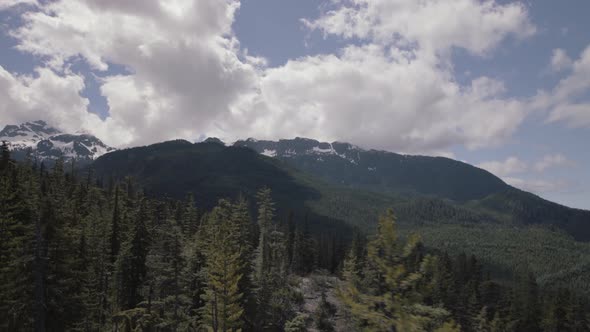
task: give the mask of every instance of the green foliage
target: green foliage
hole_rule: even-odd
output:
[[[484,215],[477,207],[460,207],[447,201],[406,199],[396,203],[403,216],[416,216],[423,221],[397,223],[391,211],[379,219],[375,235],[368,240],[360,233],[299,210],[285,211],[285,193],[264,188],[256,195],[247,192],[238,200],[217,200],[214,206],[196,205],[194,196],[183,194],[181,200],[150,196],[139,190],[145,185],[125,176],[114,180],[106,189],[93,173],[77,174],[76,168],[57,161],[51,171],[29,160],[18,164],[4,155],[0,169],[0,330],[15,331],[197,331],[204,329],[216,331],[302,331],[314,326],[326,332],[336,327],[341,312],[361,330],[444,331],[588,331],[588,314],[586,272],[588,246],[547,228],[524,226],[519,229],[506,220],[490,224],[475,224],[472,218]],[[332,307],[324,293],[316,312],[301,313],[307,299],[294,280],[319,268],[341,273],[345,281],[338,290],[341,300]],[[199,146],[199,153],[219,152],[219,147]],[[529,267],[512,281],[515,266]],[[341,204],[357,194],[325,201]],[[412,232],[419,230],[427,247]],[[377,206],[387,203],[389,198],[372,202]],[[441,217],[439,223],[424,220]],[[301,209],[301,200],[293,205]],[[477,258],[461,252],[475,253]],[[560,266],[566,270],[555,272]]]
[[[285,332],[306,332],[309,318],[309,316],[305,314],[299,314],[294,318],[286,323],[284,328]]]
[[[400,231],[404,235],[414,232],[421,234],[424,242],[428,247],[457,255],[463,252],[471,253],[487,266],[493,277],[510,283],[513,279],[513,273],[521,267],[526,267],[535,274],[540,285],[546,287],[558,288],[563,287],[572,289],[585,294],[590,294],[590,244],[575,241],[568,235],[537,226],[519,227],[497,224],[456,225],[448,224],[425,223],[419,226],[414,225],[400,224]]]
[[[241,260],[242,256],[239,239],[240,232],[239,225],[232,221],[232,205],[226,201],[220,201],[219,205],[208,215],[204,226],[207,233],[207,244],[205,252],[207,280],[204,297],[205,303],[203,310],[203,325],[214,331],[229,331],[238,330],[242,327],[244,310],[242,306],[242,294],[239,287],[240,280],[245,277],[241,274],[243,266],[249,262]]]
[[[358,274],[354,268],[356,257],[351,254],[345,264],[348,268],[346,284],[341,290],[340,295],[352,317],[360,328],[368,330],[381,330],[426,331],[441,328],[448,323],[453,323],[449,318],[450,314],[446,310],[429,306],[422,304],[422,295],[419,290],[419,285],[426,276],[431,260],[427,259],[421,260],[419,253],[419,238],[413,236],[405,243],[400,243],[395,227],[395,218],[392,211],[388,210],[386,215],[380,218],[377,235],[368,245],[367,257],[365,267],[365,279],[362,283],[357,282]],[[364,286],[359,288],[359,283]]]

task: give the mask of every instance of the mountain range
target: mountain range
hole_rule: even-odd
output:
[[[85,133],[75,133],[71,134],[62,132],[59,130],[50,126],[44,121],[27,122],[19,125],[7,125],[0,133],[0,142],[5,141],[10,145],[14,155],[17,159],[22,158],[30,151],[31,157],[45,161],[50,161],[62,157],[66,159],[73,158],[84,163],[87,163],[115,149],[106,145],[99,139],[92,135]]]
[[[443,250],[453,253],[472,252],[495,268],[499,276],[524,266],[534,272],[544,284],[570,285],[573,279],[584,292],[590,292],[590,211],[568,208],[510,186],[491,173],[463,162],[441,157],[413,156],[360,148],[351,144],[339,142],[328,143],[303,138],[275,141],[248,139],[227,146],[218,139],[211,138],[199,143],[178,140],[119,150],[108,148],[97,139],[87,135],[68,135],[55,130],[40,120],[18,126],[7,126],[0,136],[9,138],[17,153],[29,148],[42,159],[74,155],[88,161],[87,167],[93,168],[96,176],[106,184],[131,177],[149,196],[181,198],[192,192],[199,206],[206,210],[214,207],[219,199],[243,197],[253,203],[256,192],[264,185],[272,190],[278,218],[285,220],[290,212],[308,221],[312,228],[351,236],[354,228],[368,233],[375,231],[377,216],[388,208],[393,208],[399,220],[398,224],[401,234],[420,233],[430,250]],[[72,147],[79,146],[85,149],[59,149],[64,136],[71,137]],[[47,151],[43,147],[50,142],[55,147]]]
[[[509,187],[501,180],[488,172],[465,163],[447,158],[405,155],[385,151],[367,150],[348,143],[337,142],[329,143],[303,138],[274,141],[260,141],[253,139],[238,141],[233,145],[250,148],[266,156],[278,158],[298,169],[332,183],[348,187],[388,193],[395,193],[429,195],[460,201],[479,199],[505,190]]]

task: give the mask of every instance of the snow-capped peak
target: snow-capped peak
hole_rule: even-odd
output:
[[[10,145],[11,149],[16,157],[22,157],[27,151],[31,151],[32,155],[42,160],[49,159],[56,159],[60,157],[87,160],[93,160],[115,149],[107,146],[97,138],[87,133],[79,131],[73,134],[64,133],[57,129],[50,126],[44,121],[38,120],[39,121],[28,122],[18,125],[7,125],[0,133],[0,141],[5,141]]]
[[[344,159],[353,164],[358,164],[360,157],[360,152],[365,151],[360,148],[351,144],[338,142],[328,143],[306,138],[296,137],[298,138],[275,141],[266,141],[250,138],[246,140],[236,142],[234,145],[248,147],[265,156],[281,158],[291,158],[305,156],[313,157],[320,161],[324,161],[326,157],[336,157]]]

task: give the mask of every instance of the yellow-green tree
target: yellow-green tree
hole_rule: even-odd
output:
[[[345,263],[345,282],[340,291],[340,296],[347,309],[349,317],[363,330],[396,331],[459,331],[458,327],[449,319],[450,314],[444,309],[431,307],[421,304],[421,296],[415,289],[428,270],[432,260],[429,256],[420,261],[417,269],[410,269],[411,263],[417,256],[416,252],[419,247],[420,239],[415,236],[410,237],[406,243],[399,242],[395,226],[395,218],[392,211],[388,210],[386,214],[380,217],[377,236],[368,244],[367,264],[365,274],[365,280],[359,282],[357,273],[354,268],[356,264],[354,255],[349,255]],[[361,290],[360,283],[364,284]]]
[[[232,205],[223,199],[207,218],[205,226],[208,234],[208,242],[206,250],[206,267],[207,285],[204,296],[205,304],[203,311],[203,325],[213,331],[239,331],[242,327],[244,310],[241,303],[242,295],[239,287],[243,269],[242,255],[239,244],[235,239],[240,230],[231,218]]]

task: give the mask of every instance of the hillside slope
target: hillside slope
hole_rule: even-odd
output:
[[[450,213],[458,214],[464,219],[481,219],[470,215],[474,211],[485,214],[487,222],[491,219],[516,225],[541,224],[565,230],[577,239],[585,241],[590,240],[590,212],[566,207],[543,199],[537,196],[509,186],[496,176],[484,170],[465,163],[447,158],[437,157],[403,155],[385,151],[366,150],[347,143],[336,142],[330,143],[304,138],[296,138],[291,140],[263,141],[252,139],[235,142],[235,146],[247,147],[261,154],[275,158],[305,173],[339,187],[378,193],[397,197],[396,201],[409,197],[417,197],[419,206],[414,203],[412,214],[418,213],[424,215],[424,210],[433,210],[433,216],[440,218],[441,214]],[[459,212],[454,211],[458,205],[466,209]],[[425,203],[424,198],[431,198],[431,202]],[[350,206],[351,202],[347,202],[342,206]],[[366,200],[365,204],[374,204]]]
[[[251,139],[237,142],[233,145],[251,148],[259,153],[279,159],[302,171],[331,183],[352,188],[364,189],[377,192],[428,195],[446,198],[457,201],[465,201],[483,198],[492,194],[504,191],[511,187],[497,177],[486,171],[465,163],[448,158],[438,157],[403,155],[386,151],[366,150],[348,143],[335,142],[330,143],[304,138],[297,138],[292,140],[262,141]]]
[[[158,197],[166,196],[179,199],[184,197],[189,193],[193,194],[199,206],[204,209],[210,209],[216,205],[219,199],[226,198],[236,199],[241,196],[253,203],[257,191],[265,186],[272,190],[277,209],[277,216],[283,221],[287,219],[288,213],[294,212],[298,221],[308,218],[310,225],[320,232],[334,231],[338,236],[349,237],[352,229],[346,224],[329,216],[315,214],[305,205],[305,201],[311,199],[319,199],[320,193],[315,189],[306,185],[293,174],[297,173],[277,160],[260,156],[251,150],[237,147],[226,147],[222,144],[212,141],[196,144],[181,140],[177,140],[141,147],[122,150],[107,154],[96,160],[92,166],[98,176],[106,181],[133,177],[147,195]]]
[[[227,147],[216,141],[194,144],[184,141],[173,141],[153,145],[117,151],[104,155],[93,164],[96,174],[105,181],[133,176],[149,195],[181,198],[189,192],[194,193],[199,206],[209,209],[220,198],[243,196],[252,201],[257,190],[264,186],[271,187],[277,205],[279,218],[284,220],[289,210],[295,211],[299,221],[306,215],[312,227],[323,233],[349,238],[352,231],[348,224],[369,232],[373,232],[378,215],[388,208],[395,208],[402,234],[421,233],[426,246],[434,250],[445,250],[453,254],[464,252],[478,254],[484,262],[493,267],[498,277],[507,277],[517,266],[526,266],[538,276],[540,281],[561,286],[573,283],[590,294],[589,262],[579,258],[590,257],[590,244],[578,242],[573,238],[588,239],[585,224],[589,212],[571,209],[543,200],[534,195],[511,188],[488,196],[483,199],[458,202],[446,198],[413,194],[375,192],[333,184],[297,170],[284,160],[264,156],[244,147]]]

